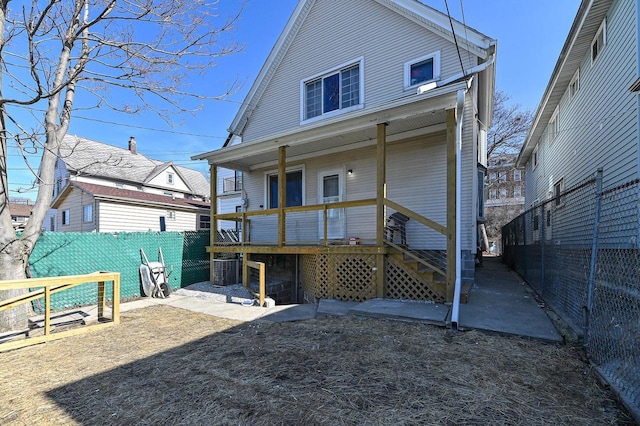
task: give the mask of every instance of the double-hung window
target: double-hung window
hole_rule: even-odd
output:
[[[363,85],[362,59],[361,59],[304,80],[301,83],[302,101],[301,122],[319,117],[341,113],[361,108],[364,102]]]
[[[88,204],[83,206],[83,221],[84,223],[88,223],[93,221],[93,206],[92,204]]]

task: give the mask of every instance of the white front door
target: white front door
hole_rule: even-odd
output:
[[[325,204],[343,201],[344,197],[344,170],[338,169],[321,171],[318,176],[318,203]],[[345,209],[329,209],[327,212],[327,239],[345,239]],[[319,239],[324,239],[324,213],[320,210],[319,217]]]

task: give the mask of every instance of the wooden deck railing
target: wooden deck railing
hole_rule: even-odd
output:
[[[0,312],[44,298],[44,335],[31,337],[21,340],[10,340],[0,344],[0,351],[19,348],[83,333],[119,324],[120,320],[120,273],[110,272],[97,272],[89,274],[70,276],[64,276],[0,281],[0,290],[8,290],[37,288],[35,290],[0,302]],[[62,292],[82,284],[97,282],[98,288],[97,313],[97,324],[52,333],[51,310],[51,295]],[[111,317],[109,318],[105,315],[107,310],[106,283],[112,281],[112,296]],[[29,334],[30,330],[26,330],[24,334]]]

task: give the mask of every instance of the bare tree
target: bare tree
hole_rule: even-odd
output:
[[[529,110],[523,110],[519,104],[508,104],[510,97],[507,93],[500,91],[496,91],[494,98],[494,108],[492,126],[488,131],[487,156],[489,159],[497,157],[504,154],[516,154],[518,153],[531,126],[533,118],[533,113]]]
[[[127,113],[150,109],[170,123],[177,113],[186,111],[189,99],[201,101],[216,98],[226,94],[211,95],[190,90],[187,83],[192,75],[210,68],[220,57],[237,51],[242,47],[233,42],[225,41],[226,33],[233,29],[240,12],[228,18],[219,17],[218,0],[0,0],[0,202],[0,279],[19,279],[25,277],[25,267],[39,236],[43,221],[52,200],[54,168],[62,139],[68,130],[74,109],[105,107]],[[20,237],[16,237],[10,217],[7,158],[9,143],[14,144],[23,152],[25,161],[27,152],[41,154],[39,166],[30,167],[35,174],[38,191],[32,215]],[[11,329],[26,323],[27,307],[22,313],[13,308],[10,315],[0,315],[0,330]],[[34,112],[36,105],[46,111],[34,124],[19,121],[16,107],[31,107]],[[2,291],[0,301],[17,296],[17,291]]]

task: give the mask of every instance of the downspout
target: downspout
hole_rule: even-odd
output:
[[[462,160],[462,127],[464,115],[464,107],[466,90],[459,90],[457,94],[456,119],[456,155],[457,159],[456,164],[456,259],[456,269],[454,295],[452,309],[451,322],[452,330],[457,332],[458,328],[459,310],[461,291],[461,270],[462,272],[461,257],[461,190]]]

